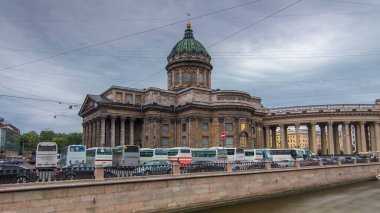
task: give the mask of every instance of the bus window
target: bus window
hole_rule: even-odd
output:
[[[84,152],[85,151],[85,147],[83,146],[70,146],[70,152]]]
[[[112,155],[111,149],[102,148],[98,148],[100,149],[97,149],[97,153],[95,154],[100,155]]]
[[[177,156],[179,152],[179,150],[177,149],[173,149],[168,151],[168,156]]]

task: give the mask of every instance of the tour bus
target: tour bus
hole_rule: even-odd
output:
[[[273,160],[271,156],[270,151],[266,149],[247,149],[245,150],[244,151],[245,156],[244,159],[245,161],[254,162],[258,162],[267,160],[271,161]]]
[[[213,149],[225,149],[227,153],[227,161],[233,162],[236,161],[244,161],[244,149],[242,148],[238,148],[234,147],[232,148],[214,147],[210,148]]]
[[[219,163],[226,162],[227,160],[227,150],[223,149],[211,149],[206,148],[202,149],[193,149],[191,150],[192,158],[192,162],[203,161],[211,161],[215,163]]]
[[[117,146],[112,149],[112,165],[115,166],[138,166],[139,164],[140,150],[139,146],[133,145],[126,145],[122,146]]]
[[[247,161],[252,162],[256,162],[263,161],[263,150],[259,149],[247,149],[245,150],[244,151],[244,156],[245,154],[244,160]]]
[[[54,142],[40,142],[37,144],[36,157],[36,168],[41,169],[52,169],[57,167],[58,160],[57,157],[58,152],[57,149],[57,144]]]
[[[86,147],[83,145],[68,145],[70,146],[66,146],[62,151],[60,156],[59,165],[62,167],[68,165],[81,163],[85,163],[86,161]]]
[[[304,151],[300,149],[286,148],[288,149],[268,149],[271,155],[273,161],[288,161],[303,160],[304,158]]]
[[[181,164],[191,164],[192,160],[191,149],[188,147],[176,147],[168,150],[168,160],[172,161],[173,162],[177,162]]]
[[[157,148],[153,149],[147,148],[141,148],[140,151],[140,165],[143,165],[148,162],[154,160],[168,160],[168,154],[166,149],[162,148]]]
[[[96,166],[100,165],[107,166],[111,166],[112,164],[112,152],[111,148],[107,147],[94,147],[86,150],[86,163]]]

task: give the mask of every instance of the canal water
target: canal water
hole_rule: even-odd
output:
[[[251,201],[251,202],[237,204],[198,211],[198,213],[268,213],[266,212],[275,213],[357,213],[365,213],[380,212],[380,181],[367,181],[353,184],[312,191],[268,199]]]

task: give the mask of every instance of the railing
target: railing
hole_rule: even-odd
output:
[[[330,109],[334,110],[339,109],[375,109],[375,105],[373,104],[336,104],[332,105],[317,105],[301,106],[287,107],[279,108],[275,108],[269,109],[269,113],[289,112],[305,111],[312,110],[319,110]]]
[[[249,171],[275,169],[282,169],[291,168],[296,169],[308,167],[338,166],[352,164],[352,165],[361,164],[368,164],[378,162],[378,159],[344,158],[333,158],[325,157],[322,159],[308,159],[300,161],[288,161],[290,160],[272,162],[268,161],[252,162],[245,161],[221,163],[203,163],[166,165],[148,165],[132,167],[101,167],[103,172],[100,177],[96,176],[98,167],[65,168],[52,170],[39,170],[33,169],[15,170],[0,170],[0,184],[38,182],[47,182],[73,180],[103,178],[130,177],[135,176],[166,175],[176,175],[194,173],[217,172],[229,172]]]

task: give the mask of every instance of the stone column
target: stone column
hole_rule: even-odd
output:
[[[96,147],[96,120],[93,120],[92,135],[92,147]]]
[[[335,124],[337,125],[333,125],[333,136],[334,140],[333,144],[334,148],[334,152],[336,155],[340,155],[340,151],[341,151],[340,147],[339,134],[339,124]]]
[[[101,128],[100,129],[101,122],[99,118],[97,118],[96,123],[97,121],[96,136],[96,146],[99,147],[101,146],[100,140],[100,136]]]
[[[288,130],[285,129],[285,125],[280,125],[280,148],[286,148],[287,138],[285,138],[286,136],[285,132]]]
[[[314,123],[312,123],[308,125],[309,139],[309,149],[310,149],[312,153],[317,154],[318,152],[317,148],[316,133],[316,124]]]
[[[123,146],[125,145],[125,119],[126,119],[123,115],[120,119],[120,145]]]
[[[92,140],[92,135],[93,125],[92,121],[89,121],[89,137],[88,148],[89,148],[93,147]]]
[[[298,123],[295,124],[296,132],[296,144],[297,148],[301,148],[300,137],[300,124]]]
[[[358,147],[362,148],[358,151],[361,152],[367,152],[366,140],[365,129],[365,123],[367,123],[363,121],[361,122],[360,123],[360,146]]]
[[[270,128],[267,124],[265,127],[265,148],[271,148],[270,132]]]
[[[105,125],[106,117],[102,116],[104,117],[101,117],[101,126],[100,137],[100,141],[101,147],[104,147],[105,145]]]
[[[322,154],[326,155],[327,153],[328,155],[328,148],[326,138],[326,128],[325,130],[326,125],[324,124],[319,124],[321,133],[321,138]]]
[[[375,123],[371,123],[369,127],[370,127],[369,132],[370,130],[370,149],[367,151],[372,151],[376,150],[376,138],[375,133],[376,135],[375,130]]]
[[[271,143],[272,141],[271,146],[274,150],[275,149],[277,148],[276,135],[277,137],[276,132],[277,127],[275,126],[273,127],[271,127]]]
[[[86,146],[87,148],[87,124],[85,121],[83,124],[83,139],[82,144]]]
[[[115,125],[116,117],[112,116],[111,119],[111,141],[110,146],[113,147],[115,146]]]
[[[223,142],[220,137],[220,133],[221,131],[219,123],[219,119],[215,117],[210,119],[211,121],[212,119],[211,126],[211,142],[212,146],[218,147],[222,147],[223,146]]]
[[[134,145],[134,122],[135,118],[130,118],[130,145]]]
[[[374,142],[375,146],[374,147],[374,151],[380,151],[380,128],[379,126],[380,124],[377,122],[374,123],[375,134],[375,138]]]
[[[265,147],[264,142],[264,128],[262,124],[260,124],[259,128],[258,126],[259,130],[258,128],[259,132],[259,136],[260,138],[258,143],[260,144],[260,148],[264,148]]]
[[[352,154],[352,149],[350,133],[349,125],[350,127],[350,122],[344,122],[344,138],[343,136],[344,142],[344,153],[347,154]]]
[[[332,122],[328,122],[328,129],[327,138],[328,136],[327,144],[328,150],[328,154],[334,154],[334,149],[333,142],[334,144],[333,139],[334,141],[333,132],[333,124]]]

